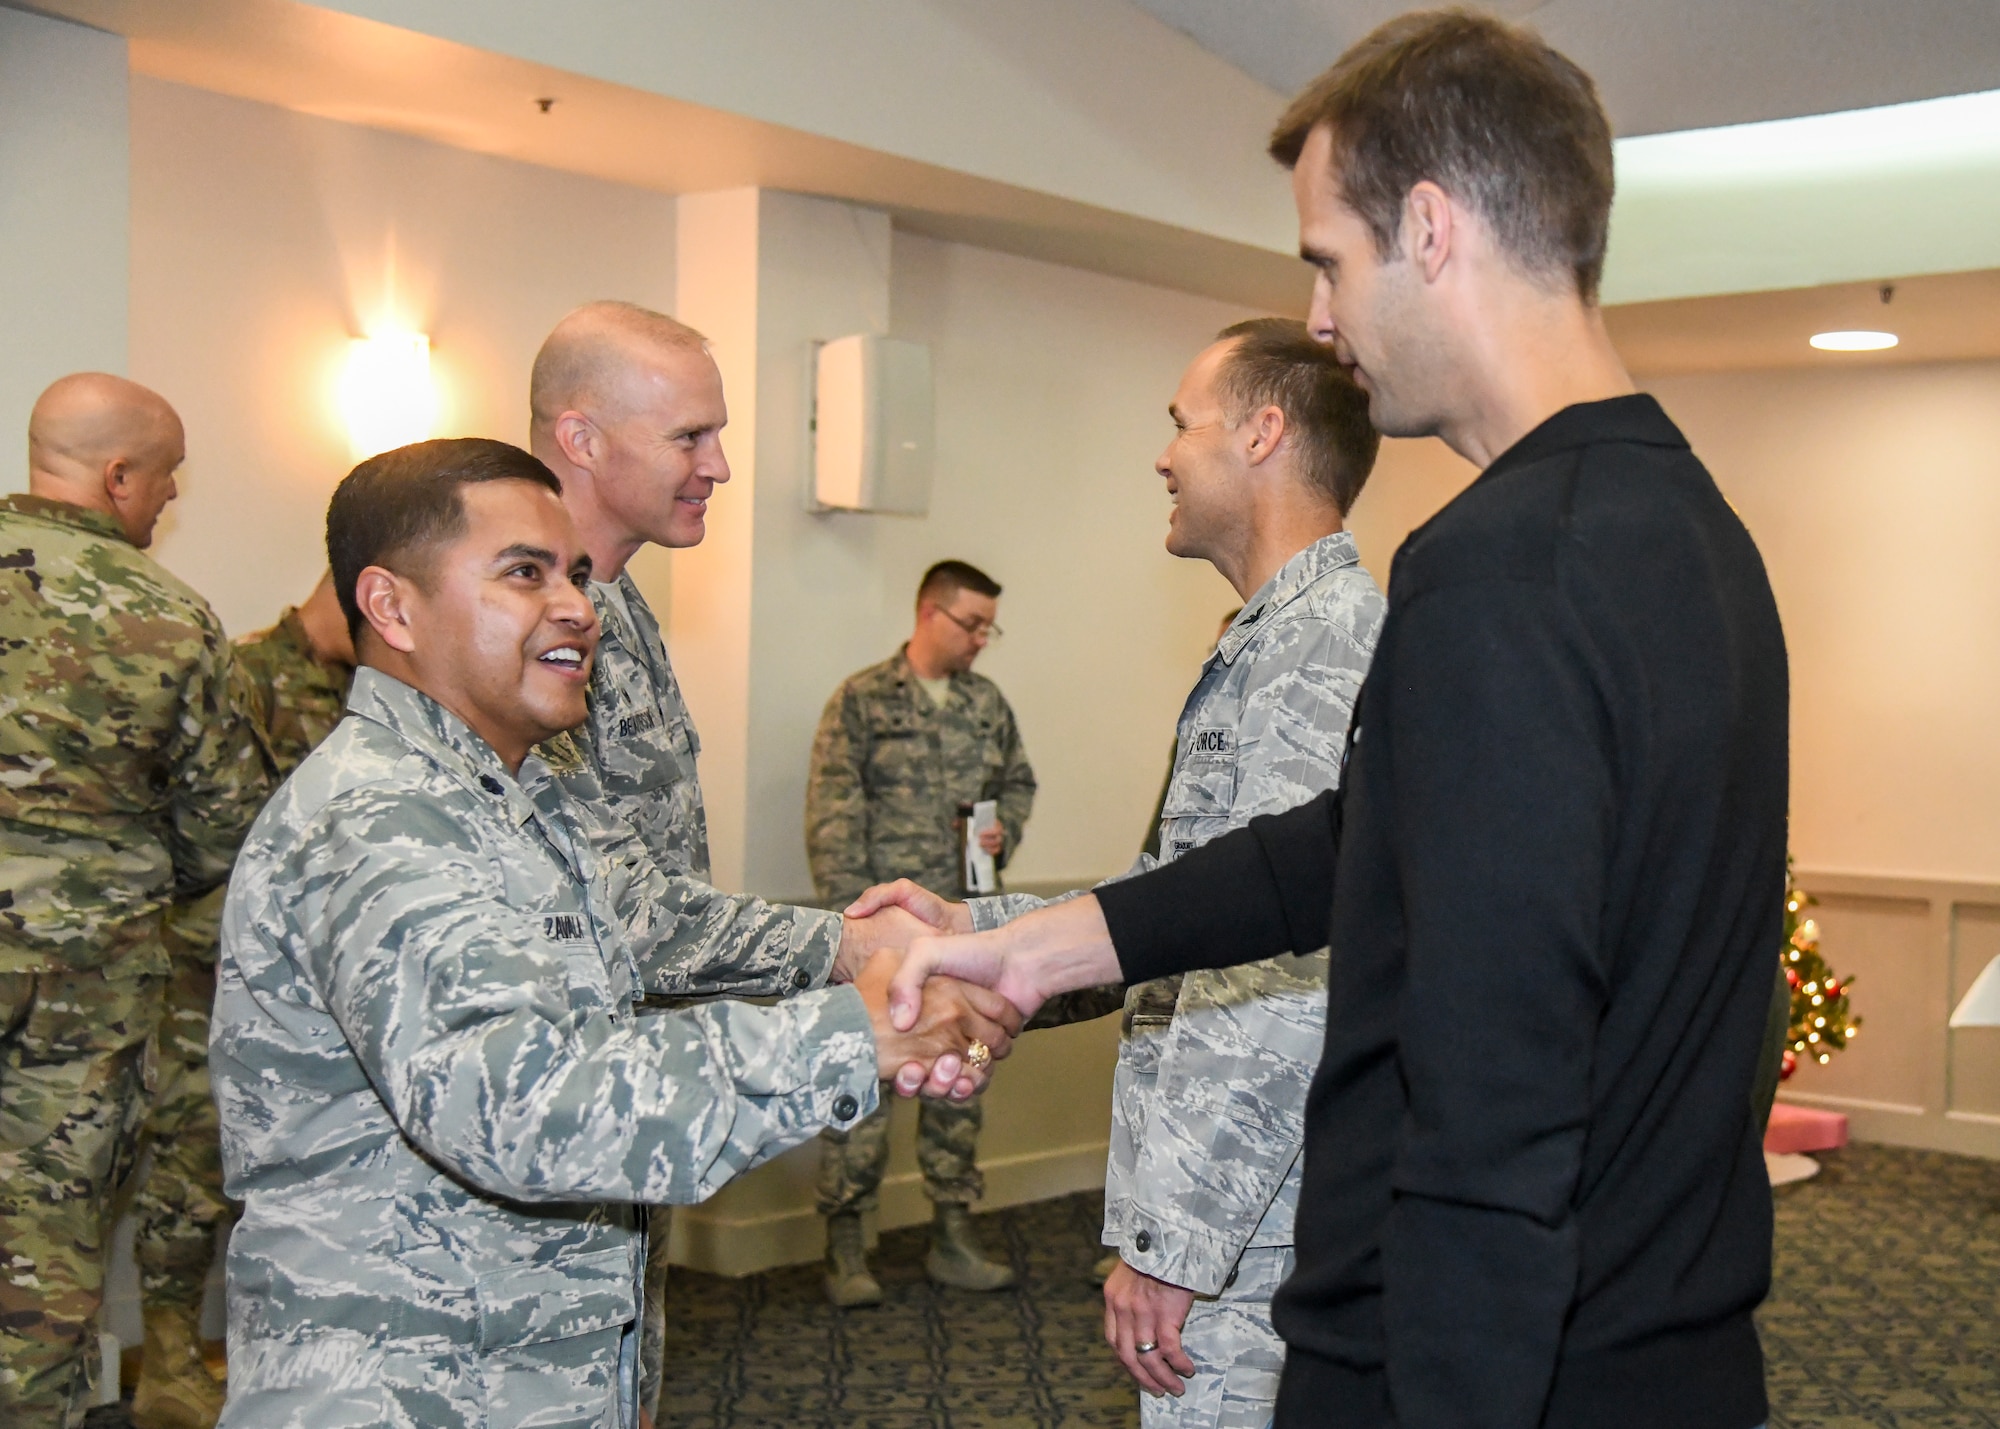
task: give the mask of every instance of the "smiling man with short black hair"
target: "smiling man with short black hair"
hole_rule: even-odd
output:
[[[533,749],[582,721],[599,625],[586,589],[591,565],[549,470],[527,453],[493,440],[423,442],[364,462],[336,491],[328,516],[328,554],[359,658],[346,721],[294,772],[254,825],[229,887],[211,1054],[229,1191],[246,1204],[229,1249],[231,1375],[223,1424],[637,1424],[638,1203],[698,1201],[735,1175],[827,1126],[851,1125],[875,1106],[879,1079],[950,1053],[953,1074],[975,1040],[1001,1056],[1020,1019],[976,988],[945,995],[914,1038],[888,1029],[885,990],[894,954],[867,965],[854,985],[803,994],[773,1008],[724,1003],[636,1017],[646,967],[624,942],[625,871],[598,858],[577,805]]]

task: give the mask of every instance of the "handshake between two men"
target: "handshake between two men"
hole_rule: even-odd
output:
[[[844,911],[847,921],[841,961],[865,1001],[876,1032],[879,1068],[900,1094],[966,1100],[982,1089],[1028,1019],[1054,995],[1117,983],[1121,976],[1107,926],[1094,896],[1064,900],[991,930],[976,932],[968,904],[948,900],[907,879],[871,888]]]

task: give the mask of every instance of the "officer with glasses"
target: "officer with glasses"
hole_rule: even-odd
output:
[[[996,620],[1001,586],[962,560],[945,560],[929,568],[919,586],[913,635],[895,655],[846,679],[825,706],[814,743],[806,809],[807,849],[818,898],[838,910],[875,884],[907,877],[934,889],[963,889],[962,807],[993,801],[998,819],[965,835],[1003,868],[1021,839],[1037,787],[1012,710],[996,684],[971,670],[982,649],[1002,635]],[[976,1099],[967,1103],[926,1102],[919,1119],[918,1158],[936,1212],[926,1271],[936,1283],[968,1290],[998,1290],[1014,1283],[1011,1268],[989,1260],[970,1232],[969,1208],[983,1190],[974,1155],[982,1111]],[[828,1223],[827,1294],[837,1307],[878,1304],[882,1293],[865,1260],[861,1214],[874,1207],[888,1155],[886,1110],[848,1129],[825,1135],[818,1204]]]

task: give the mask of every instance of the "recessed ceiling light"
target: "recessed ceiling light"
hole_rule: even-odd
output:
[[[1809,340],[1812,347],[1819,350],[1846,352],[1877,351],[1893,348],[1898,345],[1899,339],[1896,334],[1880,331],[1845,330],[1823,332],[1813,335]]]

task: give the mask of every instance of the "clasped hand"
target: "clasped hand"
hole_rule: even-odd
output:
[[[853,983],[861,993],[875,1031],[880,1075],[902,1094],[965,1100],[978,1092],[990,1077],[993,1065],[1006,1055],[1023,1022],[1018,1010],[1001,994],[945,977],[921,987],[917,1015],[897,1024],[889,1012],[889,989],[909,944],[917,937],[955,926],[944,908],[963,908],[925,894],[914,909],[882,902],[849,910],[831,981]],[[975,1064],[966,1055],[975,1043],[983,1044],[991,1058]]]

